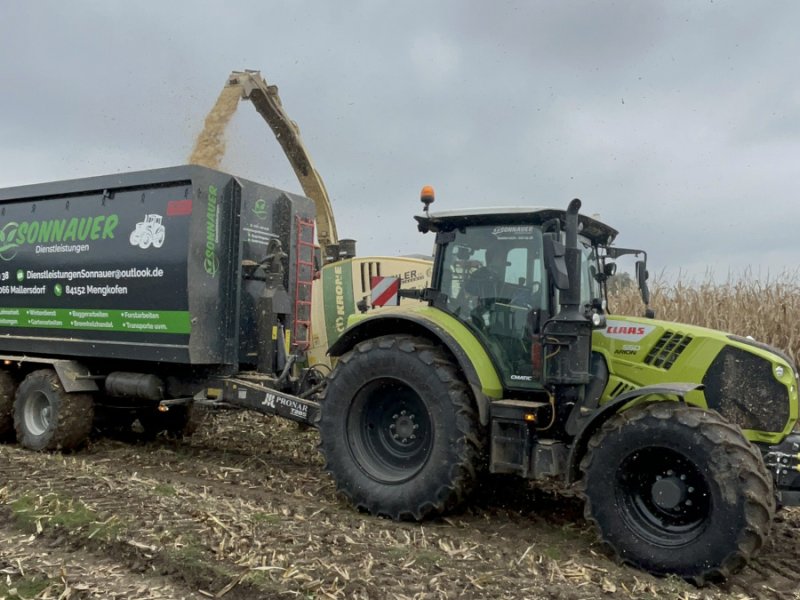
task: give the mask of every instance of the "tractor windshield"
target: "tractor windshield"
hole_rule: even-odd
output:
[[[497,301],[520,307],[548,309],[547,294],[542,293],[546,282],[545,268],[542,259],[542,239],[540,229],[530,226],[499,227],[495,226],[475,226],[456,232],[455,241],[448,244],[444,254],[440,289],[447,297],[447,309],[458,316],[468,315],[478,304]]]

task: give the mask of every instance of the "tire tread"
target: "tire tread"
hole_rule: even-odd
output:
[[[586,489],[586,474],[592,469],[595,455],[593,450],[603,446],[607,439],[630,427],[637,427],[641,422],[652,419],[663,420],[676,419],[682,424],[696,431],[712,444],[723,448],[722,453],[730,458],[727,463],[738,470],[737,478],[741,486],[737,492],[745,498],[745,525],[741,530],[735,545],[719,565],[711,565],[700,569],[686,578],[699,585],[725,578],[739,570],[753,558],[764,545],[768,537],[775,512],[775,499],[770,477],[759,453],[746,439],[738,427],[726,421],[717,412],[671,402],[661,402],[649,404],[620,413],[609,419],[591,439],[580,466],[583,474],[581,490],[585,500],[584,516],[603,537],[600,524],[594,516],[591,496]],[[618,559],[622,560],[621,550],[604,538],[603,542]]]
[[[324,435],[319,445],[326,460],[325,469],[333,476],[338,490],[351,504],[374,515],[387,516],[395,520],[419,520],[452,511],[462,505],[475,488],[479,476],[486,443],[470,390],[459,376],[458,369],[441,349],[426,339],[404,334],[396,334],[363,341],[339,359],[341,365],[347,365],[357,358],[361,360],[369,360],[370,354],[377,349],[384,350],[395,350],[412,356],[433,370],[437,379],[447,387],[447,396],[452,408],[459,434],[459,442],[462,446],[458,461],[451,465],[449,471],[439,486],[432,490],[413,507],[383,506],[378,499],[368,497],[358,483],[351,480],[341,472],[340,466],[329,454]],[[343,368],[337,365],[330,377],[330,382],[335,382]],[[325,398],[320,422],[332,417],[325,412]],[[332,387],[329,382],[326,397]]]

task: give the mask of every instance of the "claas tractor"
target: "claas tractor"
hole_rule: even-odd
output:
[[[675,574],[698,583],[723,578],[745,565],[766,542],[777,506],[800,505],[800,434],[792,432],[798,417],[798,373],[792,360],[779,350],[749,339],[698,327],[655,320],[651,309],[641,318],[608,314],[607,284],[620,256],[637,255],[636,278],[646,307],[648,299],[646,253],[614,246],[616,229],[579,213],[580,201],[572,200],[567,209],[527,208],[429,212],[432,190],[423,190],[424,213],[416,218],[420,232],[435,235],[435,259],[429,288],[400,291],[400,295],[421,301],[373,310],[351,317],[349,326],[329,349],[337,364],[328,381],[319,422],[325,464],[342,494],[358,509],[399,520],[420,520],[456,509],[494,473],[541,482],[555,481],[585,497],[585,515],[603,542],[621,561],[655,574]]]

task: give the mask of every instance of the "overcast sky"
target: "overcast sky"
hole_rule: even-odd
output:
[[[411,216],[419,212],[418,192],[425,183],[436,187],[436,209],[493,205],[566,205],[573,196],[621,232],[617,245],[647,248],[652,272],[683,273],[698,277],[711,268],[719,280],[748,267],[773,278],[799,264],[800,163],[800,2],[608,1],[448,2],[344,1],[116,2],[3,0],[0,4],[0,187],[184,164],[207,114],[231,70],[260,69],[268,82],[278,85],[286,109],[299,126],[332,198],[340,236],[357,238],[359,254],[429,253],[433,239],[417,233]],[[249,104],[243,102],[231,124],[223,170],[297,193],[301,191],[271,132]]]

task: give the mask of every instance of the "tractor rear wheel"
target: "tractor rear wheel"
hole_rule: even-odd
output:
[[[743,567],[763,545],[768,536],[775,509],[773,488],[761,456],[743,436],[740,429],[724,420],[718,413],[673,402],[660,402],[630,409],[609,419],[591,439],[582,464],[586,518],[596,526],[603,541],[622,561],[655,574],[675,574],[701,585],[706,581],[721,579]]]
[[[10,373],[4,370],[0,370],[0,441],[7,441],[13,438],[14,431],[13,414],[14,397],[17,386],[17,382]]]
[[[30,373],[17,388],[14,405],[14,421],[17,439],[23,447],[33,450],[69,450],[77,447],[84,443],[92,429],[94,412],[94,401],[91,395],[84,393],[69,393],[64,390],[55,371],[51,369],[41,369]]]
[[[362,342],[341,358],[328,381],[319,424],[322,451],[326,460],[326,468],[335,480],[338,490],[359,509],[398,520],[418,520],[454,509],[466,499],[475,486],[483,460],[485,439],[468,388],[460,379],[456,368],[443,351],[424,339],[403,335],[389,335]]]

